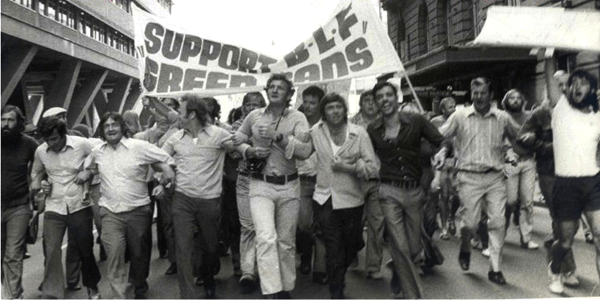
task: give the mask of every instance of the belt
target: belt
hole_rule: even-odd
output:
[[[380,183],[385,184],[391,185],[402,189],[411,189],[416,188],[420,186],[420,182],[416,180],[398,180],[380,179]]]
[[[252,173],[251,176],[253,178],[262,180],[268,183],[278,184],[279,185],[283,185],[298,178],[298,173],[295,173],[287,175],[277,176],[273,176],[256,173]]]
[[[251,174],[247,172],[238,172],[238,175],[247,176],[249,176]]]

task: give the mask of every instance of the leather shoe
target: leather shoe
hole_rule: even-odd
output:
[[[244,275],[240,280],[239,284],[240,282],[241,293],[244,294],[249,294],[253,292],[258,286],[256,282],[253,277],[249,275]]]
[[[501,271],[497,272],[489,271],[488,274],[488,278],[490,281],[500,285],[506,285],[506,281]]]
[[[319,284],[324,285],[328,284],[328,278],[326,273],[320,272],[313,272],[313,276],[312,281]]]
[[[165,273],[165,275],[172,275],[177,273],[178,272],[176,263],[172,263]]]
[[[470,257],[471,253],[469,252],[465,252],[461,251],[460,250],[458,259],[461,269],[465,271],[469,270],[470,262]]]
[[[205,295],[207,299],[212,299],[216,298],[216,294],[215,289],[214,287],[205,287]]]
[[[281,291],[277,293],[277,298],[280,299],[292,299],[292,297],[289,291]]]

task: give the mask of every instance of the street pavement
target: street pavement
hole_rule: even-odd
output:
[[[449,241],[439,240],[437,232],[434,239],[445,257],[445,262],[433,269],[433,273],[422,277],[424,298],[551,298],[558,297],[547,290],[547,266],[545,249],[527,250],[520,248],[518,230],[512,223],[507,234],[503,255],[503,272],[508,284],[501,287],[488,281],[487,274],[489,266],[486,258],[482,256],[480,250],[474,250],[471,261],[471,269],[467,272],[462,271],[457,263],[459,239],[453,236]],[[391,271],[384,266],[390,255],[385,253],[382,270],[384,276],[383,280],[366,279],[364,270],[364,250],[359,253],[359,269],[347,272],[345,293],[348,298],[365,299],[384,299],[393,297],[389,287]],[[574,297],[600,297],[600,289],[598,285],[598,274],[594,263],[595,253],[593,245],[585,243],[583,234],[580,229],[576,237],[574,252],[578,268],[577,273],[581,284],[577,289],[566,288],[563,296]],[[147,298],[179,298],[177,275],[163,275],[170,263],[165,259],[160,259],[156,245],[155,225],[153,225],[153,236],[154,240],[151,263],[151,273],[148,279],[150,288],[147,294]],[[25,290],[25,298],[32,299],[40,298],[41,294],[37,289],[43,277],[43,256],[41,246],[41,239],[34,245],[28,245],[32,257],[24,261],[23,285]],[[221,257],[222,268],[217,277],[217,296],[221,298],[244,299],[257,299],[262,297],[260,290],[248,295],[240,295],[238,280],[233,274],[230,256]],[[296,288],[291,293],[294,298],[329,298],[328,286],[312,283],[310,276],[298,273]],[[542,246],[550,231],[550,220],[547,209],[535,206],[534,215],[534,240]],[[99,268],[104,277],[99,286],[103,297],[109,298],[111,294],[110,287],[106,279],[106,262],[99,262]],[[66,298],[88,298],[84,287],[81,291],[67,291]],[[198,287],[198,298],[205,297],[203,287]],[[99,248],[95,247],[94,251],[98,257]]]

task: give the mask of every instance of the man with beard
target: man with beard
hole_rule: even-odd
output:
[[[570,75],[567,83],[568,89],[567,97],[561,97],[552,113],[552,130],[556,179],[554,183],[552,195],[552,209],[557,227],[558,239],[550,249],[552,258],[548,272],[550,280],[549,290],[560,295],[563,291],[563,279],[561,273],[561,268],[566,255],[571,249],[578,226],[579,219],[584,212],[592,229],[596,251],[596,265],[600,276],[600,167],[596,161],[597,148],[600,141],[600,115],[597,94],[597,78],[584,70],[577,70]]]
[[[100,176],[101,197],[99,203],[103,229],[101,238],[107,253],[107,276],[115,298],[137,298],[144,297],[149,287],[146,280],[149,274],[149,267],[152,242],[151,237],[152,209],[147,187],[148,173],[151,165],[155,170],[162,172],[161,183],[170,182],[175,174],[168,164],[173,162],[167,153],[155,146],[144,141],[126,138],[126,125],[120,114],[113,112],[107,112],[102,117],[99,125],[104,142],[94,148],[85,162],[85,170],[80,173],[79,178],[85,181],[89,180],[92,174]],[[125,256],[126,248],[130,255],[129,273],[126,269]],[[162,197],[158,189],[154,189],[153,196]]]
[[[504,171],[507,178],[507,200],[505,216],[506,216],[506,229],[509,226],[512,213],[517,209],[517,200],[520,199],[520,206],[519,229],[521,237],[521,247],[530,250],[538,249],[539,245],[531,240],[533,227],[533,206],[534,190],[536,182],[535,160],[533,152],[522,147],[515,143],[515,139],[510,139],[512,147],[507,155],[508,162],[504,164]],[[513,89],[506,93],[501,103],[511,117],[518,125],[522,126],[531,114],[524,111],[525,104],[525,100],[522,94],[519,90]]]
[[[422,174],[422,168],[420,163],[421,139],[425,138],[435,147],[439,147],[444,138],[435,127],[420,114],[398,112],[399,105],[396,86],[388,82],[378,82],[373,89],[373,95],[382,115],[382,119],[376,121],[368,126],[368,133],[381,163],[379,174],[380,182],[378,195],[384,217],[394,265],[394,275],[392,279],[392,286],[400,285],[405,297],[410,298],[422,298],[422,293],[420,280],[416,264],[422,259],[421,232],[422,225],[421,214],[421,208],[425,195],[424,190],[420,187]]]
[[[517,124],[513,124],[508,114],[492,106],[493,95],[490,79],[479,77],[471,80],[471,98],[474,105],[452,114],[442,131],[446,139],[444,146],[435,156],[434,164],[435,168],[441,168],[454,142],[457,156],[457,176],[459,197],[461,201],[461,243],[458,260],[461,268],[465,271],[469,270],[471,251],[471,239],[477,228],[482,214],[482,207],[485,201],[488,218],[487,227],[489,235],[490,267],[488,278],[491,282],[501,285],[505,285],[506,281],[501,271],[501,252],[505,237],[506,182],[502,171],[504,165],[507,146],[504,142],[505,136],[512,137],[516,135]]]
[[[44,240],[44,251],[46,255],[44,265],[44,280],[42,286],[43,298],[64,298],[64,288],[65,282],[62,264],[62,243],[64,235],[68,228],[70,242],[79,259],[75,263],[81,261],[81,267],[83,283],[87,288],[90,299],[96,299],[100,297],[97,285],[101,278],[93,252],[93,215],[89,193],[83,186],[85,181],[78,177],[80,171],[86,158],[91,152],[94,145],[91,140],[80,137],[67,135],[66,124],[60,117],[44,117],[39,124],[39,130],[45,142],[36,150],[34,162],[32,168],[32,176],[31,191],[39,191],[43,186],[42,181],[47,174],[50,189],[45,189],[46,196],[43,232]]]
[[[23,134],[24,124],[24,116],[19,108],[11,105],[6,105],[1,111],[2,128],[1,145],[1,178],[1,201],[2,275],[3,298],[18,299],[23,297],[22,279],[25,238],[29,221],[32,215],[29,199],[28,181],[29,167],[33,160],[38,143],[32,138]]]
[[[376,177],[371,179],[366,184],[365,211],[367,226],[367,238],[365,258],[365,270],[367,273],[367,278],[379,280],[384,278],[380,270],[383,256],[384,217],[378,197],[378,181]],[[360,95],[359,104],[359,112],[351,119],[351,123],[361,126],[366,130],[370,124],[382,118],[379,109],[375,101],[371,90],[367,90]]]

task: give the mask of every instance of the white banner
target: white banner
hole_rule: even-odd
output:
[[[300,44],[281,59],[276,59],[246,48],[205,39],[198,35],[183,29],[165,19],[149,14],[134,6],[133,12],[135,31],[135,43],[139,58],[139,68],[145,94],[155,96],[179,96],[190,92],[208,96],[230,94],[261,90],[272,73],[284,73],[297,85],[321,83],[379,74],[402,71],[403,67],[393,46],[380,20],[368,1],[354,0],[342,0],[327,23],[313,32],[312,36]]]
[[[508,47],[541,48],[554,48],[567,50],[600,52],[600,12],[575,10],[552,7],[516,7],[492,6],[488,9],[485,24],[479,36],[475,39],[474,44]]]

